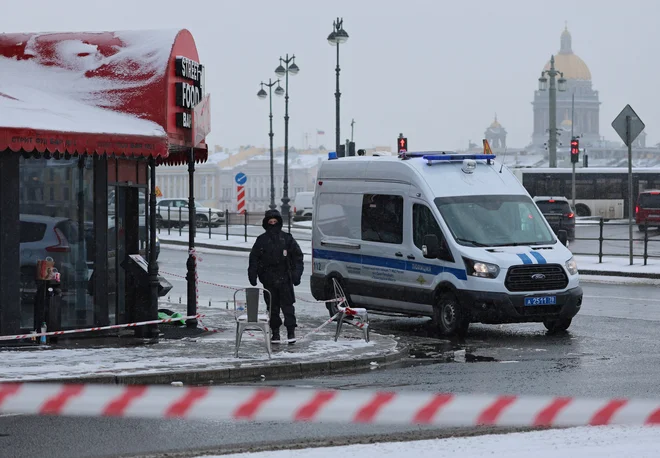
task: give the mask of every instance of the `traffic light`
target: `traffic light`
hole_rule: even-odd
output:
[[[337,157],[345,157],[346,149],[345,145],[341,144],[343,145],[339,145],[339,148],[337,152]]]
[[[574,163],[578,163],[579,161],[579,141],[578,139],[574,137],[571,141],[570,146],[571,144],[571,162]]]
[[[355,151],[356,153],[355,146],[355,142],[349,142],[348,147],[348,156],[355,156]]]
[[[408,151],[408,147],[407,138],[401,136],[397,139],[398,143],[398,153],[405,153]]]

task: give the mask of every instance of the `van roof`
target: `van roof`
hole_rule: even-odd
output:
[[[495,195],[528,195],[520,182],[509,169],[491,160],[487,160],[474,159],[476,166],[470,174],[463,171],[463,157],[478,157],[483,155],[457,155],[448,152],[447,156],[454,155],[456,160],[429,160],[429,156],[439,156],[444,153],[417,153],[404,159],[392,156],[355,156],[323,161],[318,173],[317,180],[342,180],[394,182],[413,184],[420,188],[427,187],[433,196],[461,196],[490,194]]]

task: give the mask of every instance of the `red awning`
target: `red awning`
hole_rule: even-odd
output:
[[[192,140],[190,130],[178,127],[174,117],[185,109],[177,106],[175,84],[182,79],[175,72],[176,57],[182,56],[198,62],[197,51],[191,34],[185,30],[86,33],[6,34],[0,36],[0,149],[53,155],[100,154],[132,156],[154,156],[160,164],[180,163],[188,156],[181,156],[181,151],[190,151]],[[207,147],[202,143],[195,154],[197,161],[206,161]]]

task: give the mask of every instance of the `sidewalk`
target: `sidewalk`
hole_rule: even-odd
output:
[[[603,256],[603,263],[598,263],[598,256],[575,255],[583,281],[591,282],[628,283],[635,282],[636,279],[660,283],[660,259],[650,257],[644,267],[642,257],[635,257],[633,266],[629,266],[629,258],[625,256]],[[229,240],[226,240],[226,236],[213,234],[212,239],[207,235],[196,237],[196,248],[202,249],[250,252],[255,239],[250,237],[246,243],[243,236],[229,236]],[[178,246],[182,249],[188,246],[188,235],[164,235],[159,236],[161,244],[169,246]],[[311,257],[311,241],[300,240],[299,244],[306,257]]]
[[[0,382],[33,381],[128,384],[161,384],[175,382],[187,384],[211,384],[323,375],[334,372],[374,369],[396,361],[403,356],[397,349],[397,342],[392,338],[371,333],[369,344],[362,339],[362,332],[352,326],[344,325],[340,339],[334,343],[335,323],[330,323],[319,332],[292,345],[284,344],[273,345],[273,359],[268,359],[262,333],[258,331],[244,333],[238,359],[234,357],[235,322],[224,306],[219,303],[212,307],[200,307],[203,324],[209,328],[215,328],[219,332],[206,332],[193,337],[167,339],[168,335],[178,337],[187,330],[165,325],[159,327],[164,335],[157,343],[149,344],[131,337],[100,338],[91,340],[79,339],[65,343],[0,349],[2,364]],[[297,338],[301,338],[329,318],[327,314],[313,316],[298,313]],[[185,304],[168,304],[158,306],[185,314]]]

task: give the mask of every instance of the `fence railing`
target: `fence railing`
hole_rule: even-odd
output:
[[[224,234],[227,241],[230,236],[243,236],[246,243],[249,237],[256,237],[260,234],[249,234],[249,228],[253,227],[257,227],[261,228],[264,216],[264,212],[255,212],[251,213],[246,211],[241,213],[225,211],[220,213],[209,210],[208,212],[196,212],[196,237],[206,232],[210,240],[214,235]],[[167,214],[157,213],[157,230],[159,234],[163,233],[166,229],[167,236],[172,234],[172,228],[176,232],[178,229],[178,235],[183,235],[183,228],[189,224],[189,215],[180,207],[174,212],[168,207]],[[286,231],[291,232],[293,213],[290,211],[288,217],[283,215],[283,220]],[[213,232],[214,227],[216,229],[223,228],[223,231]]]
[[[598,247],[597,253],[589,252],[581,252],[571,249],[572,253],[578,255],[593,255],[597,254],[599,263],[602,263],[603,257],[607,256],[622,257],[630,255],[629,249],[629,245],[626,246],[625,252],[606,252],[605,250],[609,245],[605,242],[629,242],[631,237],[611,237],[605,235],[605,227],[628,227],[628,221],[616,221],[608,220],[606,226],[606,218],[600,217],[599,219],[590,221],[597,221],[598,233],[598,237],[575,237],[574,241],[598,241]],[[657,243],[660,244],[660,239],[655,239],[649,238],[649,228],[648,224],[640,225],[643,230],[643,234],[641,239],[632,237],[634,242],[643,242],[643,252],[642,256],[644,265],[646,266],[649,258],[660,258],[660,254],[649,254],[649,244]],[[595,224],[576,224],[576,227],[587,227]],[[559,229],[567,229],[561,219]]]

